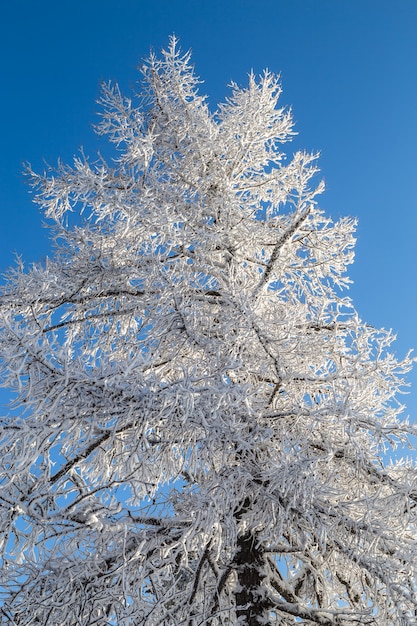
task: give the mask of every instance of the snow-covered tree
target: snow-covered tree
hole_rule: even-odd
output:
[[[291,112],[276,106],[281,88],[274,74],[250,75],[246,89],[232,84],[230,97],[212,113],[201,95],[188,55],[181,55],[173,38],[168,50],[144,63],[142,92],[132,101],[123,97],[116,86],[105,85],[102,94],[103,115],[97,131],[115,144],[114,160],[76,158],[72,168],[63,164],[42,176],[29,171],[56,245],[51,257],[26,269],[20,261],[10,272],[0,297],[1,384],[15,392],[12,408],[1,419],[1,551],[0,605],[1,623],[23,625],[261,626],[290,624],[411,626],[417,624],[416,469],[408,462],[386,462],[390,450],[407,442],[413,427],[398,417],[404,407],[396,400],[412,358],[398,361],[389,350],[393,335],[363,323],[343,291],[349,282],[344,271],[353,258],[355,220],[344,218],[334,223],[317,205],[316,155],[299,152],[286,158],[282,148],[293,136]]]

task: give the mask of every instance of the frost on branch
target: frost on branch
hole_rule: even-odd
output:
[[[397,399],[412,359],[397,360],[390,351],[391,333],[363,324],[343,291],[349,282],[344,270],[353,259],[354,220],[331,221],[317,206],[316,156],[300,152],[290,157],[283,151],[294,132],[289,111],[278,107],[280,84],[273,74],[251,75],[246,89],[233,84],[230,96],[213,115],[202,96],[188,56],[180,54],[174,39],[160,58],[152,55],[143,67],[143,90],[134,100],[125,99],[114,85],[103,85],[100,132],[114,144],[115,160],[91,163],[83,156],[44,175],[31,173],[37,199],[50,222],[55,251],[44,263],[12,268],[0,298],[1,383],[15,393],[12,410],[1,418],[1,623],[27,625],[261,626],[290,624],[411,626],[417,624],[416,471],[410,463],[384,464],[385,453],[406,441],[413,428],[399,418],[402,408]],[[68,211],[81,214],[76,226],[68,226]]]

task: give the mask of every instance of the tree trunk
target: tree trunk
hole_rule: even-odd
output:
[[[265,569],[266,563],[264,551],[257,541],[256,533],[248,531],[238,537],[237,544],[238,549],[235,558],[235,570],[237,574],[237,590],[235,594],[236,604],[236,615],[239,626],[266,626],[270,625],[268,612],[272,606],[264,581],[266,574]],[[239,521],[250,505],[250,501],[247,497],[241,507],[234,515]]]

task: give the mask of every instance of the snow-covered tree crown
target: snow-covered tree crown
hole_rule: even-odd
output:
[[[291,114],[277,105],[281,89],[274,74],[250,75],[246,89],[233,84],[230,97],[212,114],[200,93],[189,57],[180,53],[174,38],[160,58],[152,54],[143,68],[144,90],[135,102],[123,97],[117,87],[104,85],[101,100],[104,112],[97,130],[117,146],[117,157],[110,164],[102,158],[92,164],[83,156],[42,176],[31,172],[39,203],[52,223],[56,252],[42,264],[12,269],[0,300],[0,350],[3,385],[16,391],[15,411],[1,420],[2,621],[6,624],[180,625],[350,624],[416,625],[416,470],[409,464],[384,465],[381,454],[406,438],[413,428],[398,418],[402,408],[396,399],[412,361],[409,356],[399,362],[389,351],[392,335],[362,323],[342,289],[347,285],[346,267],[353,259],[355,220],[344,218],[335,223],[316,204],[324,185],[314,183],[317,157],[300,151],[288,159],[282,149],[293,133]],[[84,214],[77,225],[69,228],[66,216],[73,210]]]

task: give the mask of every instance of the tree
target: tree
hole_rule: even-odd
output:
[[[394,336],[363,323],[342,290],[350,283],[344,270],[353,259],[355,220],[345,218],[334,223],[317,205],[316,156],[299,151],[286,161],[282,145],[293,137],[291,112],[276,106],[281,88],[274,74],[250,75],[246,89],[232,84],[230,97],[212,114],[202,96],[188,54],[182,56],[174,38],[159,58],[152,54],[143,67],[144,86],[135,103],[122,97],[117,86],[104,85],[102,96],[103,114],[97,130],[117,146],[117,157],[109,163],[101,156],[94,164],[82,155],[70,167],[63,164],[41,176],[29,170],[56,245],[52,257],[26,268],[20,260],[10,272],[0,300],[2,384],[15,392],[13,407],[1,420],[1,615],[4,624],[190,626],[316,624],[323,626],[367,624],[412,626],[417,623],[416,469],[411,463],[384,461],[397,444],[405,444],[416,429],[398,417],[403,408],[397,399],[412,361],[410,355],[399,362],[388,350]]]

